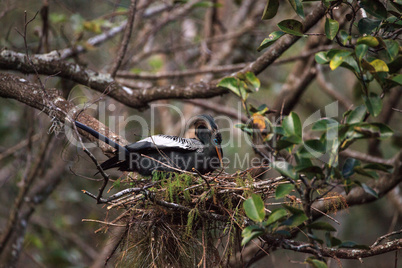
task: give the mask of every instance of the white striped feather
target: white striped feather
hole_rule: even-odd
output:
[[[203,144],[198,140],[194,139],[183,138],[175,136],[165,135],[153,135],[153,136],[143,139],[137,142],[138,143],[145,142],[149,142],[153,144],[157,147],[177,147],[182,148],[188,150],[193,150],[202,151]]]

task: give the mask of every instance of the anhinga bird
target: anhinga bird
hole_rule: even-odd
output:
[[[210,172],[222,166],[222,152],[221,145],[222,139],[214,120],[210,115],[198,115],[193,122],[195,133],[195,138],[183,138],[175,136],[163,135],[154,135],[123,147],[115,142],[89,127],[79,122],[75,122],[76,126],[87,132],[96,138],[108,144],[116,149],[115,155],[101,164],[102,169],[117,168],[122,171],[134,171],[146,176],[151,175],[153,171],[174,171],[181,170],[193,172],[197,171],[202,174]]]

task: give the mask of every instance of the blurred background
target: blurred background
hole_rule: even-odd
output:
[[[22,203],[19,213],[26,218],[26,226],[17,227],[19,240],[13,241],[18,253],[16,267],[101,267],[113,246],[114,231],[108,229],[96,232],[103,224],[99,223],[117,217],[116,211],[109,211],[93,199],[83,194],[82,189],[96,194],[102,182],[92,161],[78,148],[71,145],[64,135],[64,128],[52,129],[52,122],[47,115],[14,100],[0,98],[0,230],[4,229],[21,192],[21,180],[32,177],[32,182],[27,189],[26,198],[37,197],[37,201]],[[227,0],[201,1],[137,1],[136,16],[128,49],[116,76],[116,81],[132,90],[136,90],[173,85],[183,86],[202,81],[207,83],[238,71],[264,53],[256,51],[263,39],[278,28],[276,24],[283,19],[295,17],[294,12],[287,1],[281,1],[279,12],[273,20],[260,20],[267,1]],[[0,48],[25,53],[26,47],[20,32],[24,30],[24,11],[29,18],[37,17],[27,26],[27,48],[30,54],[38,54],[68,48],[83,47],[85,52],[73,55],[67,59],[95,72],[110,73],[119,51],[123,31],[98,43],[90,42],[120,25],[127,19],[130,1],[94,0],[83,1],[75,0],[12,1],[0,0]],[[222,132],[224,141],[231,140],[222,150],[230,162],[225,172],[232,173],[249,166],[248,160],[240,169],[236,164],[236,154],[254,156],[253,148],[246,142],[247,136],[235,126],[245,114],[241,101],[235,94],[225,94],[206,99],[181,99],[157,100],[140,109],[131,107],[80,84],[54,76],[41,76],[46,88],[60,88],[65,98],[77,105],[93,103],[88,112],[131,143],[152,134],[184,135],[185,121],[197,114],[208,113],[214,116]],[[292,108],[304,120],[318,110],[325,116],[325,106],[337,100],[331,90],[340,95],[344,103],[338,101],[338,121],[347,109],[346,105],[362,103],[357,78],[348,70],[339,68],[331,72],[327,66],[317,66],[311,60],[315,53],[333,46],[320,36],[302,38],[259,75],[262,87],[248,98],[248,103],[257,107],[263,104],[276,111],[280,110],[283,100],[307,70],[312,69],[319,75],[301,88],[297,102]],[[371,245],[378,237],[401,227],[399,195],[394,193],[368,205],[354,207],[338,212],[334,216],[341,224],[337,226],[337,237]],[[252,267],[302,267],[306,255],[276,249]],[[397,255],[393,252],[359,261],[353,260],[331,261],[331,267],[391,267]],[[400,150],[401,117],[399,113],[388,122],[395,133],[395,138],[382,142],[380,148],[382,157],[389,158]],[[366,153],[368,141],[357,141],[351,148]],[[90,150],[100,160],[106,159],[101,150],[94,148]],[[37,81],[34,75],[22,75],[16,71],[8,70],[33,82]],[[306,14],[318,4],[313,1],[304,5]],[[317,24],[310,32],[322,32],[324,21]],[[114,180],[123,175],[117,171],[110,171]],[[142,121],[149,123],[149,129],[143,129]],[[31,173],[35,164],[38,168],[36,174]],[[278,176],[273,171],[264,176]],[[380,93],[379,85],[372,90]],[[307,126],[304,133],[311,135]],[[196,70],[209,69],[204,73]],[[115,189],[106,194],[115,193]]]

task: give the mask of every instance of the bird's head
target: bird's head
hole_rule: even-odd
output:
[[[211,145],[215,147],[221,166],[223,166],[222,159],[222,150],[221,148],[222,138],[217,126],[212,116],[204,114],[195,117],[193,122],[195,133],[196,138],[200,140],[204,145],[209,146]]]

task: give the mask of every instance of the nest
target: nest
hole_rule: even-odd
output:
[[[215,176],[204,176],[199,174],[183,173],[154,173],[151,179],[138,178],[134,179],[130,174],[120,181],[114,183],[114,187],[129,187],[107,198],[97,198],[101,203],[105,203],[108,211],[118,212],[118,216],[113,220],[107,222],[97,231],[106,230],[110,226],[121,226],[125,230],[117,242],[120,253],[117,262],[119,266],[134,267],[197,267],[204,263],[207,267],[226,266],[230,257],[240,249],[241,231],[248,220],[241,204],[251,193],[260,193],[264,199],[273,196],[277,185],[283,182],[283,177],[259,180],[251,175],[251,169],[233,174],[219,174]],[[85,191],[86,194],[96,198],[93,194]]]

